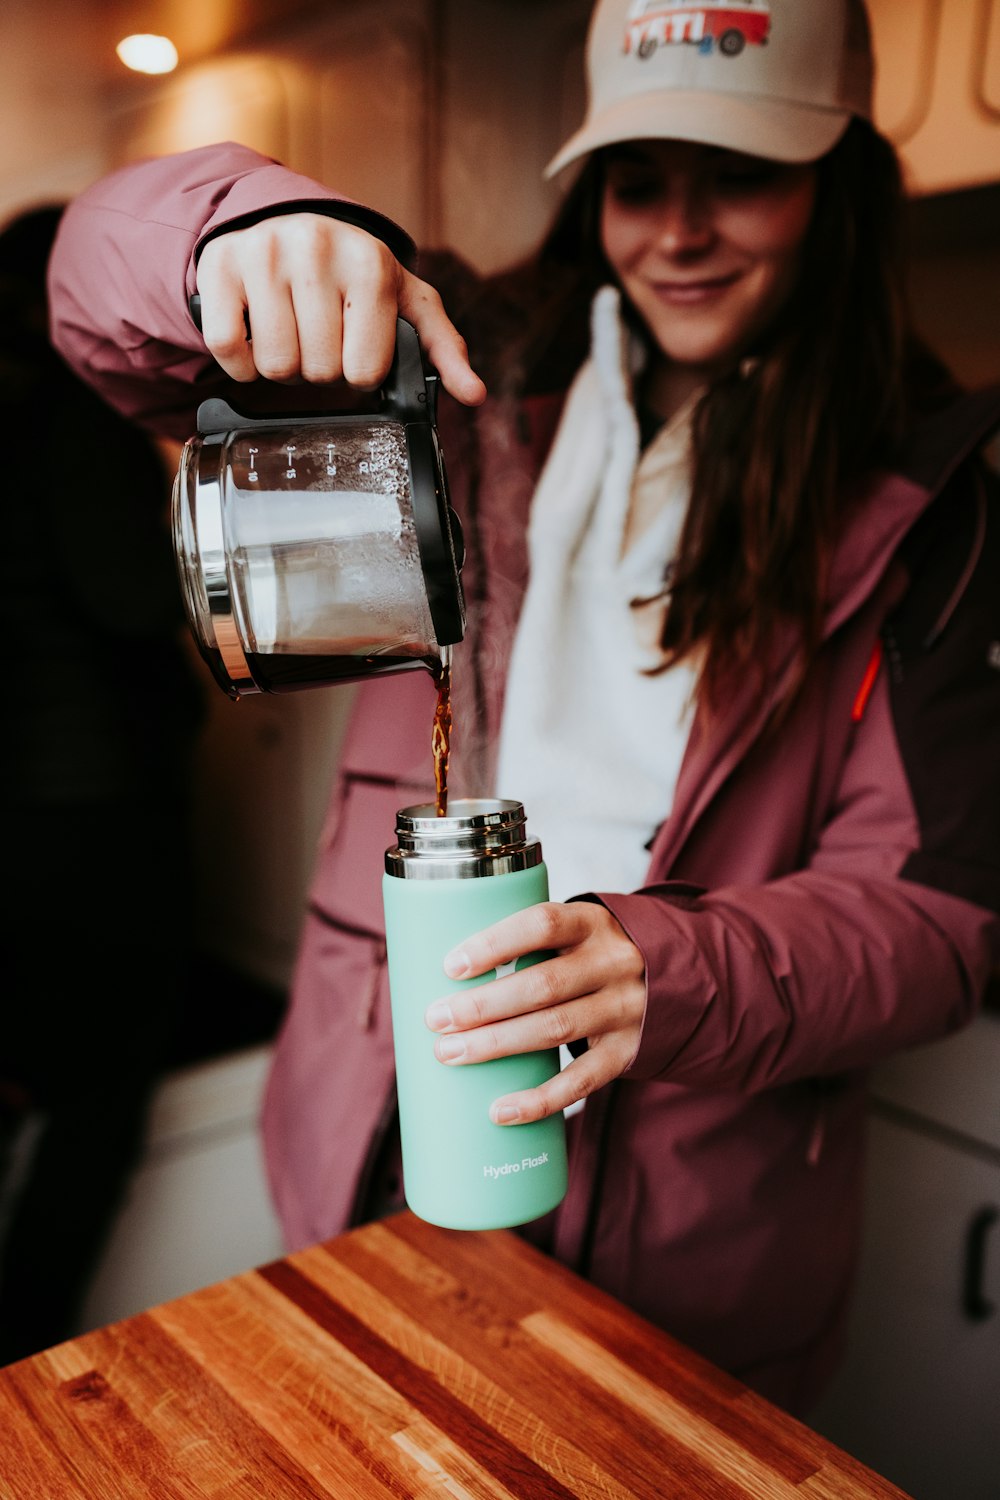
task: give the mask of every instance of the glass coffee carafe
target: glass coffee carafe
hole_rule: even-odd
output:
[[[174,545],[189,623],[214,676],[232,698],[256,692],[282,692],[424,667],[438,676],[444,649],[461,640],[466,622],[460,574],[463,557],[461,529],[448,501],[445,471],[434,424],[437,376],[425,371],[415,329],[399,319],[394,365],[374,412],[285,418],[245,416],[218,398],[202,403],[197,418],[198,435],[186,442],[174,484],[172,512]]]

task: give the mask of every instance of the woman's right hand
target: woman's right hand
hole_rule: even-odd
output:
[[[436,290],[404,269],[385,244],[361,228],[321,214],[298,212],[269,218],[250,227],[218,235],[206,244],[197,266],[202,332],[208,350],[231,378],[246,383],[260,377],[279,382],[331,382],[342,378],[360,389],[376,389],[388,374],[395,346],[397,315],[413,324],[428,357],[450,394],[465,405],[477,405],[486,397],[485,385],[469,365],[466,344],[448,317]],[[246,338],[245,312],[253,337]]]

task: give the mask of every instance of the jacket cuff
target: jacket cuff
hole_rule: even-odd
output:
[[[645,967],[646,1004],[639,1047],[622,1077],[649,1079],[660,1077],[699,1023],[704,1008],[706,992],[709,988],[703,956],[692,942],[681,914],[698,911],[705,888],[688,882],[674,881],[646,887],[635,893],[590,893],[572,898],[601,904],[613,915],[643,956]],[[656,976],[670,975],[669,995],[657,992]],[[576,1055],[586,1050],[586,1042],[569,1048]]]
[[[250,227],[269,218],[304,212],[324,215],[363,229],[384,243],[404,266],[411,268],[416,256],[415,243],[403,229],[385,215],[346,199],[292,198],[234,214],[208,228],[196,243],[193,258],[195,268],[205,246],[215,237]]]

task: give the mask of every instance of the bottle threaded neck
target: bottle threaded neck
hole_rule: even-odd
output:
[[[450,799],[448,815],[438,816],[433,803],[414,805],[398,811],[396,825],[397,846],[386,851],[385,866],[387,873],[396,877],[425,879],[472,878],[504,874],[534,867],[543,861],[540,841],[527,835],[524,808],[520,802],[506,799]]]

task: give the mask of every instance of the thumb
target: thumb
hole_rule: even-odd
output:
[[[421,343],[447,391],[462,404],[473,406],[480,405],[487,395],[486,386],[469,364],[467,344],[447,315],[439,295],[430,285],[408,272],[404,273],[398,296],[399,313],[415,327]]]

